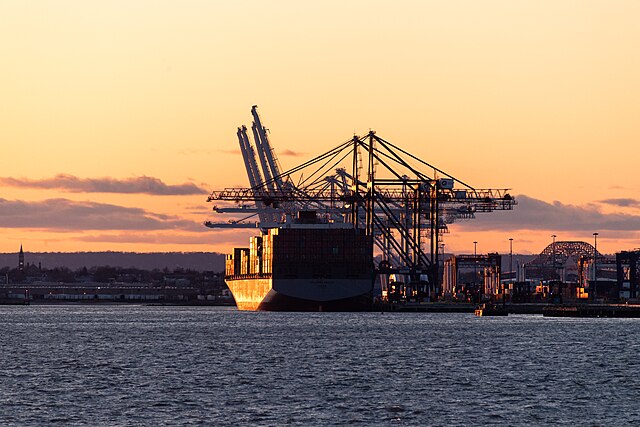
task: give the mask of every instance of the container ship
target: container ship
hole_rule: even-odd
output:
[[[236,248],[226,258],[225,280],[234,297],[239,310],[284,311],[357,311],[369,309],[372,302],[373,279],[373,249],[372,240],[363,229],[355,228],[353,224],[321,222],[314,211],[300,211],[297,219],[265,230],[260,235],[251,237],[249,248]]]

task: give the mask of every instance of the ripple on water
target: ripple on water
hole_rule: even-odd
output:
[[[224,425],[315,425],[348,424],[453,425],[588,424],[599,425],[640,424],[640,379],[634,374],[640,364],[636,331],[640,323],[635,319],[548,319],[537,316],[511,316],[499,319],[483,319],[465,314],[323,313],[251,313],[219,308],[120,306],[37,306],[0,308],[3,324],[0,334],[4,349],[0,353],[0,425],[147,425],[151,424]]]

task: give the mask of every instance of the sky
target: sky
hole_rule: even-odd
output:
[[[539,253],[552,239],[593,241],[593,232],[598,232],[598,249],[608,253],[640,247],[640,119],[640,1],[515,1],[270,1],[167,1],[5,0],[0,5],[0,252],[13,252],[22,244],[27,251],[226,251],[235,246],[246,246],[251,231],[215,231],[202,226],[205,220],[216,220],[206,199],[211,190],[249,185],[235,135],[237,126],[251,124],[250,106],[257,105],[283,168],[287,169],[373,128],[377,134],[476,188],[509,188],[519,201],[514,211],[480,215],[474,220],[454,224],[444,238],[447,252],[470,253],[476,240],[478,253],[509,251],[509,238],[514,238],[514,253]]]

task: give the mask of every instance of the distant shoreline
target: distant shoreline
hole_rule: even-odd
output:
[[[178,268],[199,271],[224,271],[224,254],[216,252],[120,252],[110,251],[88,252],[32,252],[24,251],[24,263],[44,268],[50,268],[63,267],[71,269],[88,268],[104,266],[128,268],[138,268],[148,270],[157,269],[161,270],[166,268],[172,270]],[[18,266],[18,252],[10,253],[0,253],[0,268],[14,268]]]
[[[149,306],[181,306],[200,307],[213,306],[236,307],[235,303],[231,302],[213,301],[175,301],[154,302],[132,301],[108,301],[80,300],[76,301],[52,300],[36,300],[28,301],[11,299],[13,300],[0,300],[0,306],[30,306],[34,305],[41,306],[47,305],[54,306],[87,306],[98,305],[103,306],[107,305],[128,306],[134,305]]]

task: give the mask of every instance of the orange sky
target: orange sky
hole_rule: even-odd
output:
[[[136,251],[226,250],[234,244],[244,244],[249,233],[211,231],[200,225],[212,216],[205,197],[210,189],[247,184],[241,157],[237,153],[236,126],[251,123],[250,106],[258,104],[276,152],[299,154],[279,157],[285,169],[369,129],[476,187],[512,188],[522,201],[513,213],[454,225],[445,237],[447,251],[472,252],[474,239],[480,252],[508,250],[509,236],[518,252],[540,252],[556,233],[559,240],[593,240],[592,232],[599,231],[598,247],[607,252],[640,247],[640,182],[638,173],[640,118],[640,3],[636,1],[348,1],[303,2],[127,1],[91,2],[80,0],[26,2],[9,0],[0,3],[0,137],[3,161],[0,170],[0,251],[15,251],[22,242],[29,251],[127,250]],[[54,181],[68,188],[51,188]],[[108,193],[103,178],[111,179]],[[67,180],[53,179],[63,173]]]

